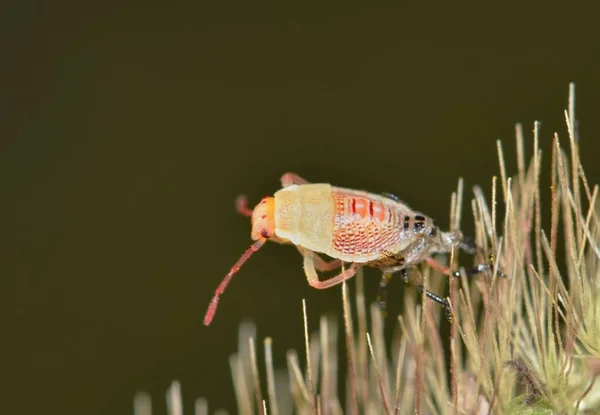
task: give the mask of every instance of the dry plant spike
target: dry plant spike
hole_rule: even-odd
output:
[[[456,343],[457,337],[453,334],[451,334],[450,341],[451,369],[452,401],[453,413],[456,415],[458,412],[458,373],[457,374],[458,365],[456,355],[457,354],[456,347]],[[452,331],[457,334],[457,329],[455,328],[456,322],[451,323],[453,326]]]
[[[574,291],[576,288],[573,279],[573,274],[576,269],[571,262],[576,256],[574,249],[574,223],[568,199],[569,197],[569,183],[568,172],[566,166],[566,156],[560,147],[557,136],[556,144],[557,148],[558,173],[560,182],[561,200],[563,203],[563,219],[566,247],[568,254],[567,264],[569,281],[569,285]],[[563,355],[562,369],[560,372],[559,382],[561,386],[567,383],[568,378],[568,374],[565,370],[570,361],[571,353],[571,346],[570,342],[572,330],[573,317],[573,307],[568,290],[563,290],[567,316],[566,341],[564,347],[561,337],[561,331],[557,329],[556,335],[559,339],[559,345],[561,348],[561,355]]]
[[[558,144],[558,138],[555,134],[552,145],[551,174],[551,224],[550,239],[553,256],[556,256],[556,247],[558,242],[557,238],[558,232],[558,223],[560,211],[560,196],[558,182],[558,162],[557,160],[560,156],[560,152]]]
[[[452,192],[451,196],[450,217],[450,221],[451,227],[453,227],[455,222],[457,207],[457,196],[456,192]]]
[[[243,359],[241,358],[239,354],[232,354],[229,359],[230,367],[232,375],[235,394],[238,408],[240,414],[253,414],[253,408],[250,388],[247,382]]]
[[[525,400],[525,405],[531,405],[535,399],[541,397],[545,395],[542,386],[540,382],[535,375],[531,370],[526,363],[519,359],[506,361],[505,366],[513,369],[516,371],[521,382],[525,384],[529,392],[528,396]]]
[[[311,359],[311,368],[313,383],[313,388],[315,395],[317,394],[320,389],[320,383],[321,379],[319,375],[320,373],[320,364],[321,356],[320,343],[321,345],[320,338],[321,336],[319,330],[314,330],[310,335],[310,339],[309,343]],[[305,372],[306,378],[309,374]]]
[[[335,400],[336,392],[335,394],[336,381],[335,377],[337,372],[334,360],[335,356],[332,356],[333,349],[335,348],[335,325],[329,320],[327,316],[322,315],[320,321],[321,369],[321,373],[320,388],[321,392],[320,397],[322,415],[328,415]]]
[[[574,140],[577,144],[578,138],[576,133],[576,124],[577,122],[575,114],[575,83],[570,81],[569,86],[568,108],[569,120],[569,124],[571,127],[570,129],[575,140]]]
[[[501,176],[501,180],[504,200],[506,201],[508,197],[508,190],[506,186],[507,178],[506,171],[505,162],[502,144],[501,140],[497,140],[497,147]],[[492,203],[492,212],[495,208],[495,203]],[[496,188],[495,183],[492,188],[494,193]],[[493,179],[494,183],[497,179],[494,175]],[[492,220],[495,229],[495,222],[493,218]],[[493,200],[497,200],[494,197]]]
[[[421,415],[421,402],[423,382],[423,358],[425,339],[424,333],[425,331],[425,318],[427,307],[425,294],[427,286],[427,278],[424,274],[422,282],[423,286],[419,320],[419,327],[417,331],[417,340],[418,348],[416,352],[416,361],[417,365],[416,372],[416,411],[417,415]]]
[[[272,349],[272,341],[271,337],[267,337],[264,341],[265,357],[265,361],[267,377],[267,387],[269,402],[270,413],[273,415],[279,415],[279,411],[277,402],[274,371]]]
[[[380,392],[382,401],[383,408],[386,414],[387,415],[391,415],[389,407],[385,393],[379,369],[373,349],[369,333],[367,333],[367,341],[375,370],[377,377]]]
[[[576,134],[575,101],[575,85],[571,82],[569,85],[569,89],[568,110],[565,111],[565,117],[571,148],[572,178],[572,187],[574,198],[576,202],[576,212],[579,217],[580,215],[579,208],[581,204],[579,175],[578,173],[580,164],[579,157],[578,138]],[[578,240],[582,238],[580,233],[581,228],[578,228]]]
[[[525,186],[525,165],[524,142],[524,138],[522,124],[518,122],[515,126],[516,149],[517,153],[517,163],[519,182],[519,186],[522,190]]]
[[[413,297],[408,297],[406,306],[407,316],[399,315],[398,318],[399,326],[407,347],[406,358],[402,363],[406,368],[404,373],[406,381],[402,383],[403,390],[402,399],[399,406],[396,406],[399,414],[407,413],[407,411],[414,411],[415,391],[415,382],[413,381],[416,377],[416,365],[415,352],[418,347],[416,343],[416,336],[415,334],[416,326],[414,322],[416,318],[415,310],[419,308],[414,303]]]
[[[492,202],[491,225],[491,235],[492,253],[496,252],[497,248],[497,232],[496,227],[497,221],[496,223],[497,211],[497,177],[493,175],[492,180]],[[503,188],[506,193],[509,192],[505,188],[503,183]]]
[[[152,415],[152,401],[151,397],[148,393],[144,392],[139,392],[134,395],[133,412],[134,415]]]
[[[320,326],[321,366],[320,392],[318,400],[320,407],[320,411],[325,415],[328,413],[329,400],[331,395],[329,391],[331,379],[330,381],[329,352],[329,333],[327,321],[327,316],[322,315],[319,322]]]
[[[364,292],[364,272],[362,267],[357,274],[356,285],[356,306],[358,325],[358,348],[355,353],[355,357],[356,377],[359,389],[358,393],[359,403],[364,406],[367,406],[368,398],[370,392],[368,378],[368,348],[366,340],[367,326],[367,317]],[[351,325],[349,330],[352,330]]]
[[[457,370],[459,363],[459,359],[458,352],[455,346],[458,338],[458,334],[456,324],[457,316],[451,319],[450,324],[450,373],[452,403],[454,408],[454,415],[458,410],[458,389]],[[463,179],[460,177],[457,188],[456,198],[452,198],[451,210],[454,210],[453,223],[452,225],[454,229],[460,228],[460,224],[463,200],[464,184]],[[455,304],[457,297],[457,290],[458,278],[452,278],[449,282],[449,293],[448,304]],[[455,269],[455,250],[453,249],[450,256],[450,269]],[[450,306],[450,315],[455,316],[454,311]],[[460,277],[464,281],[464,273],[459,273]]]
[[[234,386],[239,393],[235,393],[238,400],[238,406],[240,414],[255,414],[255,408],[254,387],[251,351],[250,346],[250,338],[256,338],[257,329],[255,324],[252,320],[245,319],[240,325],[238,331],[238,352],[230,357],[230,364],[234,382]]]
[[[353,330],[353,325],[351,317],[349,301],[348,300],[347,285],[345,281],[342,285],[342,297],[344,321],[347,354],[348,376],[349,376],[350,392],[351,414],[358,415],[359,411],[358,393],[358,389],[356,371],[356,354]]]
[[[464,181],[462,177],[458,181],[457,190],[456,194],[457,194],[455,214],[453,218],[452,225],[452,229],[460,229],[461,225],[462,211],[463,198],[464,188]]]
[[[260,379],[258,369],[257,359],[255,345],[255,341],[254,337],[249,337],[249,345],[251,366],[253,383],[254,387],[255,397],[257,408],[260,415],[264,415],[262,409],[262,394],[260,384]]]
[[[194,401],[194,415],[209,415],[208,407],[208,403],[206,399],[204,398],[199,398]]]
[[[588,386],[584,391],[580,397],[578,399],[575,406],[574,414],[578,414],[581,403],[589,393],[594,385],[597,379],[597,375],[593,377]]]
[[[288,370],[291,372],[290,377],[290,381],[292,385],[291,389],[293,390],[296,388],[301,397],[304,402],[311,403],[311,395],[302,375],[300,367],[298,361],[298,357],[295,351],[292,350],[287,353]]]
[[[485,231],[485,236],[484,240],[487,238],[492,239],[492,228],[493,230],[492,222],[492,218],[488,207],[485,201],[485,196],[481,187],[479,186],[474,186],[473,191],[475,196],[476,206],[473,212],[481,216],[481,220],[484,225],[482,229]]]
[[[536,182],[534,183],[535,213],[535,232],[534,237],[538,271],[540,273],[544,273],[543,257],[541,243],[541,237],[542,217],[541,213],[540,186],[539,180],[541,168],[542,154],[538,147],[539,145],[539,122],[535,120],[533,133],[534,135],[534,162],[536,174],[535,177]]]
[[[584,256],[588,242],[590,243],[590,247],[596,251],[596,255],[600,258],[600,243],[598,246],[594,246],[594,238],[590,231],[591,227],[591,222],[592,218],[596,212],[595,212],[598,193],[598,186],[594,186],[594,192],[591,197],[590,204],[585,220],[584,229],[583,235],[580,241],[579,248],[579,252],[577,262],[581,264],[584,262]]]
[[[428,335],[427,339],[428,341],[426,352],[429,357],[428,359],[433,369],[434,381],[436,385],[442,385],[443,388],[447,389],[446,376],[446,359],[443,342],[439,328],[436,323],[435,315],[431,308],[426,308],[426,327]]]
[[[403,338],[399,348],[398,349],[398,355],[396,373],[394,409],[394,415],[398,415],[400,407],[400,403],[402,400],[401,388],[402,382],[402,375],[406,353],[407,343],[406,338]]]
[[[183,408],[181,392],[181,386],[179,381],[173,381],[167,391],[166,401],[167,401],[167,411],[169,415],[183,415]]]
[[[386,367],[387,359],[384,338],[384,320],[382,316],[382,313],[377,304],[372,303],[371,308],[371,319],[372,323],[371,332],[371,338],[373,341],[373,349],[378,362],[379,367],[382,368]],[[382,369],[380,372],[381,384],[386,392],[386,396],[390,396],[391,392],[389,375],[388,371]]]
[[[565,117],[567,124],[569,137],[571,148],[571,188],[572,192],[571,196],[573,200],[572,205],[575,211],[575,215],[579,218],[581,217],[581,212],[580,179],[579,172],[580,164],[578,156],[578,146],[573,135],[572,126],[570,123],[570,118],[569,113],[565,110]],[[582,228],[581,223],[576,227],[577,239],[580,240]]]
[[[308,389],[310,396],[310,401],[312,405],[314,412],[317,413],[317,402],[315,398],[315,393],[312,372],[311,355],[309,342],[308,327],[306,307],[305,299],[302,300],[303,308],[304,334],[305,342],[306,365],[307,375]]]

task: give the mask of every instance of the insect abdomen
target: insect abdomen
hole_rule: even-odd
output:
[[[332,195],[335,202],[335,214],[333,234],[333,248],[337,257],[350,262],[365,262],[380,258],[383,252],[388,250],[396,251],[402,248],[403,227],[401,222],[406,216],[394,201],[388,201],[384,198],[360,192],[355,192],[344,190],[335,190]]]

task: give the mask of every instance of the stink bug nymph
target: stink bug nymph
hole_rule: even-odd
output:
[[[476,250],[474,244],[466,242],[459,231],[444,232],[437,228],[434,220],[412,209],[393,196],[337,187],[324,183],[310,183],[296,174],[289,172],[281,177],[282,188],[272,196],[263,198],[253,210],[248,209],[245,197],[238,198],[237,208],[240,213],[251,218],[251,238],[255,241],[234,265],[217,288],[204,318],[204,324],[209,325],[214,317],[220,296],[233,276],[248,258],[269,240],[283,244],[294,244],[301,254],[307,281],[314,288],[323,289],[332,287],[354,276],[361,265],[376,268],[384,272],[379,287],[384,290],[391,274],[399,272],[404,280],[408,282],[408,268],[424,261],[441,268],[430,255],[437,253],[448,253],[454,248],[460,248],[472,253]],[[325,280],[320,280],[317,271],[323,272],[341,268],[343,262],[348,263],[348,267],[337,275]],[[448,308],[448,302],[439,296],[427,291],[426,296]],[[476,268],[476,273],[488,269],[485,265]],[[333,259],[327,261],[318,254],[323,254]]]

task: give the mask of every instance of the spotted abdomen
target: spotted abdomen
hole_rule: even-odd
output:
[[[333,196],[335,208],[333,236],[333,248],[341,259],[354,262],[365,262],[380,258],[384,252],[391,251],[395,252],[401,248],[403,236],[403,219],[410,216],[407,212],[403,212],[398,203],[386,198],[360,192],[341,190],[333,190]]]

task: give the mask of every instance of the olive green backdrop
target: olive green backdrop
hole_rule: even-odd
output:
[[[145,2],[116,6],[106,3],[12,1],[2,4],[0,83],[0,358],[0,412],[8,414],[130,414],[134,392],[145,389],[154,396],[156,413],[164,413],[164,393],[172,379],[181,380],[188,414],[196,396],[208,397],[212,409],[224,407],[235,413],[228,357],[237,347],[237,326],[246,316],[257,322],[259,340],[273,335],[277,366],[284,366],[286,349],[302,347],[301,299],[308,300],[311,327],[316,327],[320,313],[340,310],[340,290],[316,291],[307,285],[296,249],[269,244],[242,269],[224,295],[212,326],[204,327],[201,319],[215,287],[250,242],[248,220],[234,212],[234,198],[247,193],[252,204],[279,189],[279,177],[290,170],[310,179],[354,188],[393,192],[447,228],[451,192],[462,175],[469,196],[475,183],[489,189],[492,175],[497,173],[496,139],[503,139],[514,173],[514,123],[523,122],[529,149],[533,120],[542,121],[542,145],[547,152],[555,130],[566,140],[563,112],[567,104],[568,82],[575,81],[583,161],[592,182],[599,182],[600,33],[595,2],[513,1],[492,7],[489,2],[402,1],[353,3],[224,2],[219,5],[199,1],[175,3]],[[392,312],[401,310],[403,286],[394,280],[390,288]],[[367,271],[368,299],[375,299],[378,273]]]

